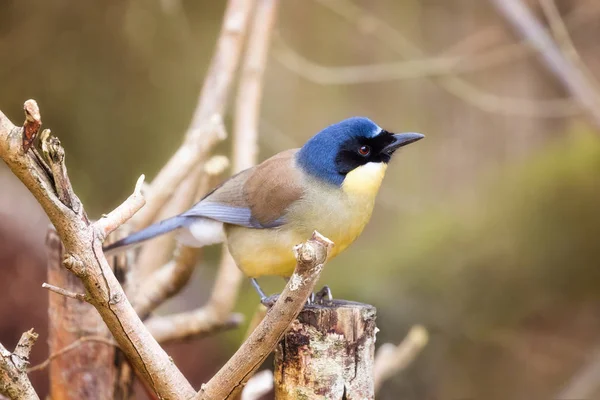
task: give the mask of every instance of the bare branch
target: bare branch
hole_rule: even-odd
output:
[[[238,172],[255,165],[258,151],[258,131],[264,72],[271,33],[277,9],[277,0],[260,0],[253,19],[251,32],[242,70],[242,75],[237,95],[234,124],[233,173]],[[164,317],[156,317],[147,321],[147,325],[159,342],[202,335],[216,327],[230,326],[231,314],[236,300],[243,275],[224,245],[220,266],[209,302],[203,307],[193,311]]]
[[[12,399],[28,400],[39,399],[28,377],[26,368],[29,363],[29,355],[34,344],[39,335],[32,330],[23,333],[13,353],[9,351],[0,343],[0,394],[4,395]]]
[[[63,296],[85,302],[87,301],[87,298],[85,294],[79,293],[75,293],[67,290],[47,283],[43,283],[41,287],[47,289],[50,291]]]
[[[138,284],[152,278],[152,274],[172,259],[175,248],[175,233],[170,233],[153,239],[151,245],[143,246],[142,247],[136,260],[133,272],[132,284]],[[179,214],[190,208],[195,199],[196,192],[203,175],[203,165],[199,164],[189,172],[187,177],[179,184],[174,194],[164,205],[158,214],[157,221],[163,220]]]
[[[166,300],[181,290],[188,282],[198,259],[199,249],[178,245],[172,260],[146,278],[134,292],[134,296],[132,302],[138,313],[143,318]],[[219,177],[229,165],[228,159],[223,156],[214,156],[202,166],[200,177],[194,176],[187,178],[177,191],[183,191],[176,197],[180,198],[187,196],[193,187],[187,186],[191,177],[196,184],[192,186],[197,188],[197,193],[191,193],[194,197],[190,197],[189,202],[202,196],[216,184]],[[166,242],[146,246],[142,251],[137,261],[138,268],[148,267],[143,263],[150,262],[151,256],[160,259],[160,245],[168,245],[172,238],[166,237]],[[173,199],[165,209],[170,209],[176,199]],[[199,179],[200,183],[195,182]]]
[[[263,79],[271,35],[277,11],[278,0],[259,0],[254,18],[242,69],[239,87],[236,99],[234,126],[233,161],[234,173],[252,167],[256,162],[258,151],[258,133],[260,114],[260,109],[263,90]]]
[[[29,373],[45,369],[49,366],[51,361],[77,348],[86,342],[94,342],[103,343],[112,347],[117,347],[117,343],[111,340],[101,336],[86,336],[80,338],[56,352],[52,353],[47,359],[40,363],[27,369],[28,374]]]
[[[234,313],[224,317],[218,316],[213,313],[212,308],[204,307],[190,312],[186,312],[150,318],[146,322],[146,326],[156,340],[160,343],[185,340],[207,336],[219,332],[236,328],[243,322],[244,318],[243,314]]]
[[[405,369],[416,357],[428,342],[428,334],[425,328],[419,325],[413,326],[402,342],[397,346],[390,343],[383,344],[377,352],[374,369],[374,382],[375,390],[377,393],[383,382],[392,376]]]
[[[148,205],[135,219],[136,228],[142,228],[150,224],[155,218],[158,212],[190,170],[201,161],[206,158],[208,153],[217,142],[225,138],[222,119],[229,95],[234,74],[238,66],[248,22],[255,0],[229,0],[216,49],[203,86],[199,98],[193,117],[184,142],[159,173],[153,181],[147,193]]]
[[[525,4],[520,0],[491,0],[499,12],[512,24],[515,29],[529,41],[538,52],[545,65],[557,78],[582,106],[596,125],[600,128],[600,94],[594,88],[593,84],[571,60],[564,55],[538,20]]]
[[[256,329],[222,368],[213,377],[209,382],[203,385],[195,399],[229,399],[238,394],[253,372],[258,369],[264,360],[272,351],[303,307],[314,288],[333,243],[328,239],[315,232],[307,242],[294,248],[297,264],[294,273],[276,302]]]
[[[540,100],[516,98],[501,96],[486,92],[450,71],[447,75],[432,77],[436,83],[450,93],[476,108],[486,112],[510,115],[520,115],[541,118],[562,118],[576,115],[580,113],[580,107],[570,99],[550,99]],[[412,42],[393,26],[383,21],[371,12],[348,0],[314,0],[356,26],[361,33],[369,34],[384,43],[402,57],[406,59],[424,59],[428,57],[421,48]],[[482,59],[477,61],[486,66],[494,65],[504,59],[506,55],[503,49],[499,49],[497,53],[491,53],[488,57],[482,54]]]
[[[169,357],[153,338],[133,309],[103,254],[101,240],[105,233],[89,223],[78,199],[68,190],[61,191],[64,198],[59,197],[51,179],[39,165],[31,153],[24,154],[20,151],[22,140],[22,129],[14,127],[4,115],[0,112],[0,156],[13,172],[27,187],[41,204],[57,231],[65,248],[64,266],[82,280],[91,303],[98,311],[119,345],[140,374],[160,397],[173,399],[192,396],[195,392],[189,383],[173,363]],[[70,186],[64,163],[64,151],[57,141],[50,142],[49,139],[45,142],[48,146],[50,169],[58,175],[53,176],[55,183],[59,185],[59,178],[64,179],[65,189]]]
[[[594,86],[596,92],[598,92],[598,82],[587,66],[586,66],[574,45],[568,30],[566,23],[561,16],[554,0],[539,0],[542,9],[548,21],[553,35],[565,57],[571,61]]]
[[[145,205],[145,200],[142,194],[141,189],[144,182],[145,176],[142,174],[136,183],[133,194],[114,210],[107,215],[104,216],[94,224],[103,241],[108,235],[131,218],[139,210]]]
[[[227,157],[222,156],[214,156],[205,163],[197,165],[178,187],[175,194],[161,210],[158,219],[162,220],[181,213],[186,210],[196,201],[202,197],[217,184],[222,174],[229,165]],[[142,247],[136,262],[136,266],[133,272],[134,276],[133,282],[144,282],[145,288],[140,288],[142,297],[144,292],[154,287],[151,274],[171,259],[175,245],[174,235],[164,235],[153,240],[152,245]],[[198,248],[193,253],[199,253]],[[192,263],[189,273],[194,266]],[[188,283],[186,279],[182,284]]]
[[[178,292],[189,280],[198,257],[198,249],[191,248],[186,246],[178,246],[173,260],[152,274],[149,278],[145,280],[132,301],[138,314],[143,318],[167,299]]]

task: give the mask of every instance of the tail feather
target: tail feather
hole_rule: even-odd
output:
[[[151,225],[145,228],[103,248],[104,252],[108,254],[125,247],[131,246],[177,229],[185,225],[189,217],[181,216],[176,216]]]

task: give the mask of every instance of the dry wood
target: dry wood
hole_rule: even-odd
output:
[[[32,329],[23,333],[13,353],[9,351],[0,343],[0,395],[4,395],[14,400],[40,400],[34,389],[27,375],[27,367],[29,363],[29,355],[34,344],[38,336]]]
[[[115,349],[113,345],[94,340],[80,343],[75,349],[52,358],[50,362],[50,396],[55,399],[78,400],[87,398],[92,394],[104,399],[113,398],[113,389],[115,377],[114,363]],[[103,337],[110,343],[111,335],[98,313],[91,304],[64,296],[64,293],[51,293],[49,295],[49,354],[57,354],[85,337]],[[54,229],[50,228],[47,234],[46,245],[48,257],[48,281],[66,291],[76,293],[85,291],[83,285],[78,278],[62,267],[63,249],[58,235]]]
[[[376,327],[375,323],[376,311],[374,307],[365,304],[336,300],[325,305],[308,305],[299,315],[297,320],[293,322],[289,331],[278,344],[275,354],[275,399],[280,400],[303,399],[353,400],[374,399],[373,371]]]
[[[172,399],[190,397],[194,394],[194,390],[169,357],[153,338],[135,312],[104,256],[102,249],[102,241],[111,229],[131,217],[133,213],[143,206],[144,201],[138,189],[125,203],[96,224],[90,224],[80,203],[76,196],[71,196],[70,185],[64,162],[64,151],[57,141],[47,138],[42,144],[42,149],[47,148],[50,170],[54,173],[51,178],[32,152],[24,152],[22,146],[23,128],[15,127],[0,111],[0,157],[33,194],[41,205],[56,229],[65,248],[64,265],[82,281],[92,304],[100,314],[119,345],[133,365],[150,386],[160,397]],[[63,185],[59,190],[55,185]]]

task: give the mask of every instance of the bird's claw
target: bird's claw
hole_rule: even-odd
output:
[[[308,303],[309,304],[315,304],[324,305],[326,301],[330,303],[333,299],[333,298],[331,290],[326,284],[322,289],[315,293],[312,293],[309,298]]]

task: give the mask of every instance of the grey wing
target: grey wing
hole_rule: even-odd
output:
[[[203,217],[234,225],[259,229],[280,227],[285,224],[285,212],[292,203],[300,198],[303,192],[301,175],[293,167],[295,150],[290,150],[278,154],[257,166],[241,172],[223,183],[190,209],[181,215],[185,217]]]

